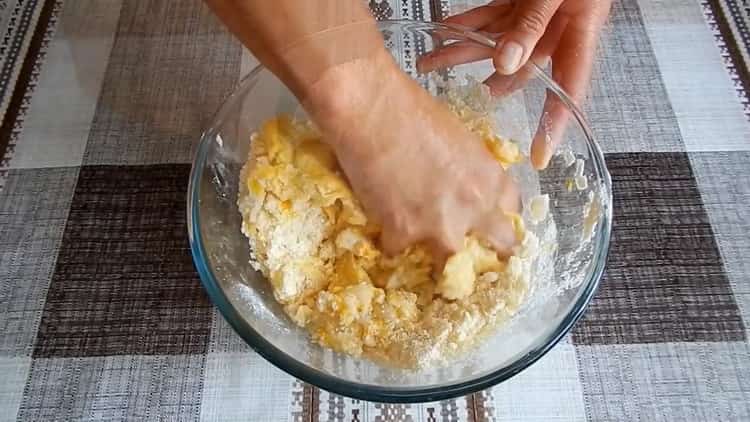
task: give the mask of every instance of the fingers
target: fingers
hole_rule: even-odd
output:
[[[517,185],[508,175],[502,177],[499,187],[499,195],[497,199],[496,206],[491,210],[481,217],[475,228],[476,234],[489,243],[500,255],[505,256],[510,255],[512,248],[521,240],[516,238],[516,232],[513,224],[506,214],[519,214],[521,210],[521,205],[520,192]]]
[[[495,63],[496,67],[505,60],[502,56],[507,49],[517,40],[521,40],[528,48],[521,58],[524,64],[530,58],[539,39],[543,37],[547,26],[554,13],[562,0],[532,0],[518,5],[514,14],[511,2],[507,0],[497,0],[488,5],[475,8],[464,13],[447,18],[444,22],[450,24],[459,25],[492,33],[508,32],[497,46],[508,41],[512,42],[504,49],[500,48],[495,54]],[[419,59],[418,66],[420,72],[425,73],[438,69],[483,60],[493,56],[493,52],[489,48],[480,46],[470,42],[458,42],[448,46],[439,48]],[[536,17],[542,15],[541,26],[529,42],[531,23]],[[512,74],[521,67],[520,61],[510,72],[498,67],[498,71],[502,74]]]
[[[548,25],[564,0],[527,0],[517,3],[513,28],[503,35],[497,47],[497,52],[494,58],[495,68],[502,74],[509,75],[515,73],[528,60],[539,41],[543,36]]]
[[[474,62],[491,58],[494,52],[491,48],[479,45],[473,42],[458,42],[435,50],[419,58],[417,62],[417,66],[420,73],[427,73],[435,70],[462,64]]]
[[[582,30],[572,26],[563,34],[558,47],[553,56],[553,78],[571,97],[575,103],[580,104],[584,98],[591,74],[598,36],[598,30]],[[548,92],[547,98],[536,134],[532,143],[531,154],[532,165],[538,169],[545,169],[556,148],[562,140],[571,115],[567,108],[557,96]]]
[[[535,77],[533,70],[527,67],[523,67],[513,75],[505,75],[495,72],[488,78],[483,83],[489,87],[492,95],[500,97],[508,95],[525,86],[529,81]],[[542,68],[546,67],[550,59],[550,56],[538,56],[535,54],[529,59]]]
[[[430,53],[419,58],[417,66],[421,73],[426,73],[438,69],[488,59],[494,54],[494,50],[488,47],[479,46],[476,42],[460,42],[437,48]],[[448,24],[463,26],[476,30],[486,30],[488,25],[495,25],[506,20],[514,8],[509,0],[496,0],[485,6],[478,7],[457,15],[451,16],[443,21]]]
[[[505,213],[513,213],[518,214],[521,210],[521,197],[519,189],[517,185],[510,176],[504,174],[499,187],[499,195],[496,204],[496,208],[499,209]]]
[[[444,23],[463,26],[473,29],[478,29],[483,27],[496,20],[507,13],[511,12],[512,6],[510,0],[501,0],[499,1],[494,1],[487,5],[474,8],[463,13],[452,16],[445,19]]]
[[[484,60],[492,56],[495,52],[487,47],[480,46],[472,42],[458,42],[448,46],[438,49],[420,58],[417,65],[420,73],[427,73],[438,69]],[[493,73],[484,83],[489,86],[493,95],[498,96],[506,95],[524,86],[535,75],[531,69],[524,67],[512,75],[504,75],[498,72]],[[563,17],[554,18],[548,30],[538,44],[529,60],[535,62],[538,66],[545,67],[556,47],[567,19]]]
[[[441,273],[445,263],[449,257],[459,251],[463,244],[465,232],[460,229],[455,230],[451,233],[444,234],[438,238],[417,239],[405,236],[397,230],[390,228],[384,228],[381,233],[380,242],[382,248],[386,255],[391,256],[396,256],[405,250],[410,246],[419,243],[425,246],[432,256],[433,262],[433,266],[437,274]]]
[[[511,85],[513,85],[517,75],[505,75],[495,72],[482,82],[490,88],[491,95],[497,97],[504,96],[512,92]]]
[[[500,212],[496,211],[487,215],[476,228],[477,235],[490,244],[500,256],[508,256],[512,254],[512,249],[518,242],[512,221],[506,216]]]
[[[381,233],[380,242],[384,252],[390,256],[394,256],[405,250],[409,246],[414,243],[415,239],[411,239],[409,236],[405,236],[404,233],[394,228],[395,227],[385,226]]]
[[[461,249],[467,229],[469,223],[456,219],[449,221],[442,221],[438,218],[434,218],[438,223],[433,227],[434,233],[426,233],[415,226],[406,225],[404,217],[401,223],[395,221],[389,224],[385,224],[381,232],[380,243],[383,250],[388,256],[395,256],[402,252],[410,246],[419,243],[424,244],[438,261],[444,260],[449,256]]]
[[[424,243],[432,255],[433,259],[434,268],[440,271],[443,269],[444,265],[448,258],[463,248],[466,231],[465,229],[454,229],[449,233],[444,233],[438,238],[427,239]]]
[[[567,108],[557,96],[548,92],[543,110],[538,127],[531,145],[530,159],[533,167],[539,171],[546,168],[556,148],[562,140],[569,121],[570,116]]]
[[[547,30],[536,46],[529,60],[533,62],[539,67],[544,68],[547,66],[558,45],[563,32],[567,25],[568,17],[558,15],[554,17],[548,26]],[[528,81],[535,77],[534,71],[528,66],[524,66],[513,75],[506,75],[496,72],[485,81],[494,96],[505,96],[525,86]]]

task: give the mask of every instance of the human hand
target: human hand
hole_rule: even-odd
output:
[[[517,242],[511,221],[504,213],[518,212],[520,207],[519,194],[512,180],[492,157],[481,140],[467,129],[444,105],[435,99],[399,69],[388,53],[379,57],[355,61],[333,68],[313,87],[306,106],[321,129],[327,142],[334,148],[344,171],[369,216],[382,226],[381,242],[386,252],[394,254],[419,241],[428,247],[439,262],[461,249],[466,234],[473,233],[493,246],[499,253],[507,255]]]
[[[432,97],[399,69],[384,46],[382,36],[364,3],[360,1],[298,0],[255,1],[239,0],[207,0],[208,4],[260,61],[284,82],[305,106],[335,151],[346,175],[369,216],[382,226],[382,244],[388,253],[396,253],[414,243],[423,242],[432,250],[438,261],[462,248],[465,234],[473,232],[506,255],[517,240],[511,222],[503,213],[519,211],[519,197],[514,184],[485,149],[483,143],[467,130],[449,110]]]
[[[428,72],[437,69],[486,59],[492,57],[496,72],[485,81],[494,95],[505,95],[523,86],[533,75],[532,69],[524,65],[530,60],[543,67],[551,60],[553,78],[571,97],[577,105],[584,99],[590,75],[599,34],[607,18],[612,0],[495,0],[486,5],[446,19],[445,23],[463,26],[495,35],[497,46],[494,51],[465,43],[457,43],[436,50],[421,59],[419,65],[421,71]],[[538,170],[546,167],[555,149],[562,139],[570,116],[568,110],[556,95],[548,95],[540,123],[533,141],[530,154],[532,163]]]

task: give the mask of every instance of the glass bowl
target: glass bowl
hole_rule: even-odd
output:
[[[543,103],[548,96],[564,103],[570,112],[570,121],[560,151],[545,170],[537,173],[528,166],[517,166],[514,176],[521,179],[524,201],[540,192],[550,195],[550,213],[555,223],[557,249],[550,251],[549,265],[539,265],[537,271],[546,273],[545,282],[535,287],[518,314],[466,355],[441,366],[419,370],[394,369],[325,349],[312,342],[304,330],[294,325],[274,299],[270,283],[249,265],[250,252],[247,240],[240,230],[241,218],[236,204],[240,170],[247,158],[250,136],[264,121],[281,113],[304,116],[298,101],[272,73],[260,66],[254,69],[223,104],[202,137],[192,168],[188,196],[188,226],[191,249],[198,272],[211,299],[236,332],[256,351],[273,364],[301,380],[338,394],[365,400],[385,402],[419,402],[452,398],[485,389],[516,375],[541,357],[566,335],[581,316],[597,287],[603,272],[609,246],[611,222],[611,181],[601,152],[580,112],[561,89],[537,65],[529,64],[527,69],[534,76],[525,86],[511,94],[493,99],[500,135],[512,138],[528,151],[529,144],[543,114]],[[495,45],[490,36],[440,24],[400,21],[384,21],[379,23],[387,47],[403,69],[436,96],[447,85],[460,83],[468,77],[483,82],[492,72],[491,60],[479,61],[421,75],[416,70],[416,57],[438,47],[459,41],[490,49]],[[589,184],[584,190],[571,186],[571,178],[580,164]],[[581,161],[578,165],[570,165],[572,153]]]

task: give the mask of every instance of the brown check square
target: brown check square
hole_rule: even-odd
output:
[[[614,203],[614,228],[607,270],[598,293],[585,316],[574,332],[573,340],[579,344],[737,341],[745,339],[745,329],[699,191],[686,153],[625,153],[607,155],[607,163],[613,179]]]
[[[211,326],[211,307],[194,269],[187,240],[185,204],[189,165],[156,165],[152,166],[86,166],[81,169],[56,266],[47,297],[33,357],[74,357],[145,354],[197,354],[206,352]]]

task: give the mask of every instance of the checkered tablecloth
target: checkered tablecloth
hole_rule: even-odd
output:
[[[601,45],[587,110],[613,176],[615,225],[610,261],[601,287],[588,312],[570,336],[531,368],[496,388],[454,400],[412,405],[384,405],[336,396],[300,382],[267,363],[243,344],[208,300],[195,273],[188,248],[184,206],[192,151],[207,120],[254,62],[199,0],[0,0],[0,110],[4,117],[0,135],[0,151],[5,150],[0,168],[0,421],[206,420],[227,421],[750,421],[750,143],[747,2],[738,0],[617,0]],[[468,7],[465,0],[374,0],[369,2],[379,17],[430,19]]]

